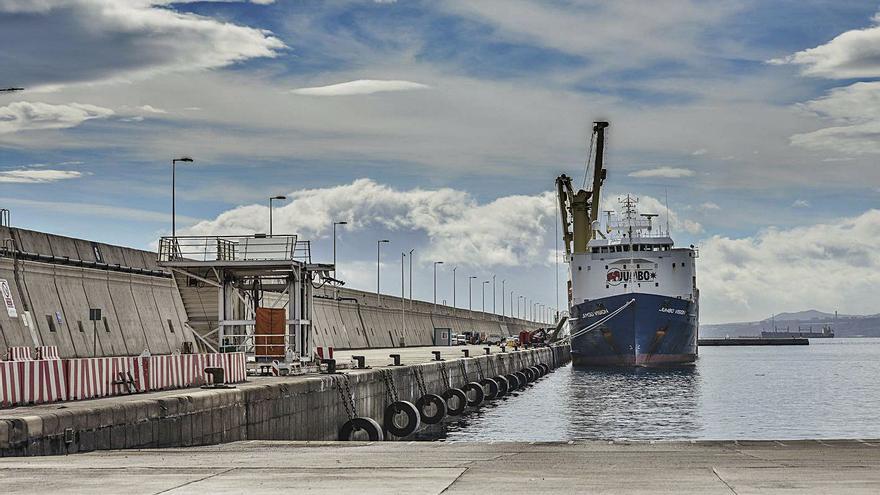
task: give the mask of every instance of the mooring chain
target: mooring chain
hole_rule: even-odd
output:
[[[427,395],[427,389],[425,385],[424,379],[421,367],[413,367],[413,372],[415,377],[416,383],[419,390],[421,396]]]
[[[398,396],[394,382],[393,374],[391,370],[381,370],[386,390],[386,403],[394,402],[398,402]],[[388,402],[389,397],[392,401]]]
[[[468,375],[467,369],[465,364],[464,359],[460,359],[459,362],[460,369],[464,380],[464,383],[468,383],[470,381]]]
[[[451,388],[452,386],[449,377],[445,362],[441,362],[440,365],[440,369],[442,378],[444,381],[447,388]]]
[[[478,373],[479,380],[481,381],[485,378],[483,370],[481,363],[478,358],[476,362]]]
[[[348,376],[343,374],[338,376],[337,380],[337,389],[344,408],[350,420],[354,419],[356,416],[356,406],[353,394],[351,393]]]

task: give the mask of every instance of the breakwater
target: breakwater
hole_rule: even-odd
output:
[[[242,440],[337,440],[342,425],[354,416],[370,418],[383,425],[385,409],[391,400],[387,380],[391,380],[398,400],[414,402],[424,393],[441,394],[451,388],[459,388],[482,377],[513,374],[540,363],[552,369],[569,362],[569,347],[559,346],[532,349],[409,365],[350,371],[344,374],[254,378],[233,388],[184,390],[133,395],[67,403],[62,409],[52,404],[0,411],[0,456],[63,454],[96,450],[206,445]],[[351,404],[355,411],[348,411],[345,403]]]

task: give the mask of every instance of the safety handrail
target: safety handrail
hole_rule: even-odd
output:
[[[636,301],[635,300],[634,297],[622,306],[600,320],[586,328],[582,329],[576,333],[569,336],[569,339],[572,339],[589,332],[600,326],[621,312]]]

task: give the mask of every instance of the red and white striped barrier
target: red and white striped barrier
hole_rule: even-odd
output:
[[[149,390],[159,390],[199,386],[207,382],[203,371],[206,366],[208,355],[198,354],[186,354],[184,355],[172,355],[152,356],[145,358],[147,362],[149,385]]]
[[[316,347],[316,353],[319,359],[333,359],[333,347],[332,346],[328,347]]]
[[[41,360],[57,360],[61,359],[58,350],[57,346],[36,346],[36,359]]]
[[[32,361],[31,352],[31,348],[23,346],[13,346],[8,348],[7,355],[7,361]]]
[[[0,362],[0,406],[5,407],[18,405],[35,404],[65,400],[67,388],[63,362],[59,360],[31,360],[29,361],[18,361]]]
[[[246,379],[246,361],[244,353],[236,352],[238,353],[229,353],[209,354],[205,355],[208,359],[208,366],[224,368],[224,373],[225,383],[230,384],[244,382]]]
[[[117,357],[0,361],[0,407],[34,404],[65,400],[81,400],[157,390],[193,387],[207,383],[208,378],[203,369],[209,367],[220,367],[224,369],[225,380],[227,384],[243,382],[246,378],[246,361],[244,353],[222,353],[139,357]],[[38,351],[47,356],[58,355],[56,350]]]
[[[67,396],[68,400],[78,400],[127,394],[131,393],[132,388],[126,383],[113,383],[127,380],[131,377],[135,381],[132,385],[135,392],[145,392],[147,388],[145,358],[131,357],[102,357],[64,360],[67,379],[68,391]]]

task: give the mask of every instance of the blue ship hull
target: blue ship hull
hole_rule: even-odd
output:
[[[572,308],[571,333],[571,351],[573,364],[577,366],[659,366],[692,363],[697,358],[698,320],[698,302],[652,294],[631,293],[612,296],[577,304]],[[608,317],[626,304],[630,304],[613,316]]]

